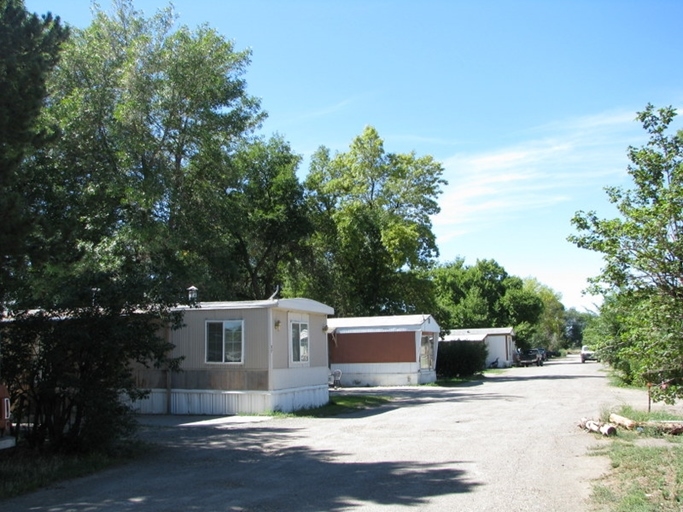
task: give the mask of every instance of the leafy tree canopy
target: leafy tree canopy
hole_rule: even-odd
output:
[[[582,312],[570,307],[565,313],[565,331],[564,336],[568,346],[579,347],[585,344],[584,341],[584,335],[591,324],[595,321],[598,316],[596,313],[588,311]]]
[[[629,364],[635,380],[657,384],[654,389],[655,397],[671,401],[683,394],[683,329],[681,312],[683,308],[683,153],[683,132],[670,133],[669,127],[676,115],[676,110],[670,107],[657,109],[650,105],[636,116],[649,135],[649,142],[640,148],[630,147],[628,151],[630,162],[628,172],[633,182],[633,188],[611,187],[606,189],[609,200],[618,208],[619,218],[601,219],[596,212],[577,212],[572,222],[578,232],[568,238],[577,246],[602,253],[605,263],[602,273],[594,279],[594,288],[617,299],[621,331],[616,345],[611,337],[609,351],[616,351],[618,359]],[[615,311],[613,304],[608,303],[605,311]]]
[[[224,212],[220,224],[233,242],[231,250],[226,250],[239,265],[238,278],[233,292],[237,298],[260,299],[269,297],[285,278],[287,267],[304,253],[304,245],[311,233],[312,227],[304,197],[304,189],[296,174],[301,159],[279,135],[266,141],[260,140],[240,145],[232,160],[232,165],[240,181],[229,191],[227,201],[217,211]]]
[[[37,120],[46,96],[46,82],[48,75],[57,63],[61,47],[69,32],[49,13],[42,17],[26,12],[23,0],[0,0],[0,188],[2,192],[0,196],[0,255],[0,302],[4,303],[8,297],[8,287],[16,284],[14,270],[25,249],[25,234],[32,220],[27,216],[23,186],[30,177],[29,169],[20,167],[26,156],[34,149],[46,143],[49,133],[39,128]]]
[[[378,315],[412,311],[426,302],[429,284],[417,274],[432,265],[438,251],[430,217],[439,212],[437,199],[445,182],[442,177],[443,167],[429,156],[418,157],[414,153],[404,154],[386,153],[382,139],[374,128],[368,126],[362,134],[353,140],[347,152],[333,155],[323,146],[313,155],[309,174],[305,182],[307,199],[315,232],[310,245],[310,257],[293,279],[290,286],[295,291],[331,304],[339,315]],[[419,298],[410,293],[419,290]]]
[[[532,340],[532,345],[547,348],[558,349],[565,345],[565,328],[566,324],[565,309],[561,301],[561,295],[547,286],[542,284],[532,277],[524,280],[524,288],[540,299],[543,305],[541,314],[538,320],[537,327]]]
[[[515,327],[517,344],[522,347],[530,345],[539,318],[543,310],[543,302],[536,291],[525,288],[522,279],[508,274],[503,267],[493,260],[478,260],[474,266],[467,266],[462,258],[436,267],[430,272],[436,291],[436,298],[439,310],[445,313],[441,324],[444,329],[503,327],[511,326]]]
[[[263,117],[257,100],[247,95],[243,75],[250,53],[235,51],[232,44],[207,27],[174,27],[175,17],[170,7],[147,19],[134,9],[130,0],[116,0],[111,14],[97,9],[92,24],[84,30],[74,30],[63,46],[60,63],[46,81],[48,100],[39,117],[39,130],[50,131],[56,136],[26,157],[21,167],[32,171],[21,190],[31,219],[27,249],[13,271],[19,283],[4,306],[11,306],[13,322],[3,325],[3,366],[23,421],[36,426],[31,439],[36,446],[48,440],[55,449],[89,449],[107,444],[123,431],[128,416],[118,400],[122,392],[134,399],[140,395],[131,361],[174,369],[179,361],[169,361],[162,325],[179,326],[179,319],[171,312],[195,277],[233,282],[239,270],[221,267],[220,249],[235,247],[237,235],[226,228],[228,193],[242,183],[259,180],[260,166],[256,163],[245,171],[239,156],[253,149],[246,142]],[[286,188],[285,180],[292,175],[297,159],[276,144],[271,152],[291,162],[273,164],[273,189]],[[214,210],[222,225],[210,223]],[[26,346],[37,349],[26,357]],[[250,228],[267,228],[257,222]],[[283,201],[292,198],[280,191]]]

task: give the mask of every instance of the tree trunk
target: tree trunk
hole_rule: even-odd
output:
[[[647,421],[638,424],[641,426],[647,428],[652,428],[665,433],[672,435],[678,435],[683,433],[683,421]]]
[[[592,420],[583,417],[579,424],[580,427],[593,432],[598,432],[605,436],[610,436],[616,434],[616,426],[609,423],[602,423],[598,421]]]
[[[651,421],[637,422],[615,414],[610,414],[610,421],[631,430],[637,427],[649,428],[673,435],[683,434],[683,421]]]
[[[625,417],[612,413],[609,418],[611,422],[630,430],[632,430],[638,426],[638,423]]]

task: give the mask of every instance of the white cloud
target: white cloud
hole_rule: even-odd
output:
[[[444,241],[495,222],[513,212],[530,212],[567,202],[582,196],[588,188],[592,193],[606,185],[623,179],[627,163],[626,150],[629,144],[640,145],[644,139],[632,113],[613,112],[548,124],[525,133],[529,137],[512,146],[486,152],[456,154],[444,161],[445,177],[449,183],[440,201],[441,213],[433,219],[440,241]],[[642,135],[639,140],[635,134]]]
[[[341,112],[347,110],[354,105],[367,99],[372,94],[368,93],[360,93],[330,104],[322,106],[313,110],[303,111],[304,112],[287,119],[280,120],[280,124],[289,125],[294,125],[313,120],[327,117]]]
[[[306,120],[308,119],[324,117],[337,112],[344,109],[350,105],[354,102],[354,98],[349,98],[333,104],[326,106],[316,110],[305,113],[298,118],[297,117],[297,121]]]

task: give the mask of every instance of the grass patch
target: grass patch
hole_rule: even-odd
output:
[[[625,381],[621,373],[610,368],[607,373],[607,378],[609,385],[619,388],[625,388],[640,389],[639,387]]]
[[[664,436],[647,430],[640,432],[625,432],[620,429],[618,437],[613,438],[612,442],[596,451],[595,455],[608,455],[613,470],[594,485],[592,497],[593,501],[611,512],[677,512],[683,509],[683,444],[678,436]],[[665,412],[646,413],[626,406],[619,409],[618,414],[637,421],[658,420],[679,420],[680,418]],[[664,438],[672,442],[661,444],[661,442],[647,443],[650,438]]]
[[[377,407],[391,402],[391,397],[375,395],[338,395],[333,398],[325,405],[319,407],[299,410],[287,413],[277,412],[272,413],[273,416],[282,418],[289,417],[323,418],[336,416],[353,412],[360,410]]]
[[[500,368],[495,368],[485,369],[483,373],[484,377],[488,374],[500,374],[504,373],[509,369],[504,367],[498,367]]]
[[[632,389],[643,390],[647,391],[647,389],[644,385],[636,384],[627,380],[622,372],[614,368],[605,366],[604,371],[606,372],[609,385],[619,388]]]
[[[618,512],[647,511],[669,512],[680,511],[683,506],[683,447],[679,444],[662,447],[638,446],[628,442],[614,441],[608,451],[613,471],[595,487],[593,496],[597,503],[608,505],[610,511]]]
[[[621,406],[616,412],[617,414],[639,422],[651,420],[654,421],[683,421],[683,419],[676,415],[663,411],[655,411],[648,413],[648,412],[635,409],[629,406]]]
[[[87,454],[71,455],[42,453],[20,446],[0,451],[0,500],[34,491],[58,482],[92,474],[107,468],[122,464],[143,456],[151,451],[151,445],[134,441],[123,447],[106,453],[102,452]]]
[[[483,373],[479,373],[474,375],[468,376],[461,376],[449,378],[443,378],[437,379],[433,385],[443,387],[454,387],[466,385],[475,382],[480,382],[485,379],[485,375]],[[495,372],[499,370],[486,370],[486,372]]]

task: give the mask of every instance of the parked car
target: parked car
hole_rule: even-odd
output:
[[[527,367],[531,365],[542,366],[543,364],[543,360],[540,353],[539,353],[538,349],[526,349],[528,350],[523,350],[518,354],[517,361],[518,366],[523,366]]]
[[[580,355],[581,361],[583,363],[588,360],[593,360],[597,361],[597,357],[595,353],[589,346],[586,345],[582,346],[582,347]]]

